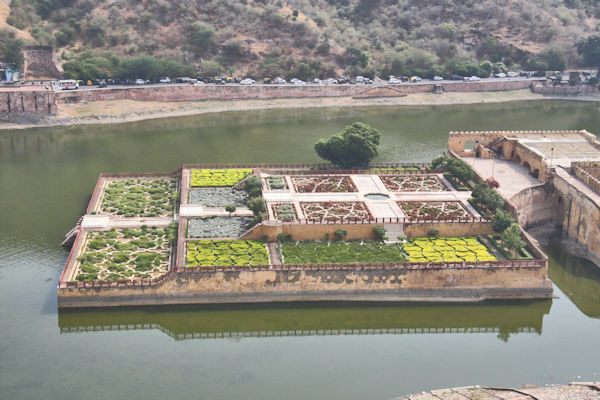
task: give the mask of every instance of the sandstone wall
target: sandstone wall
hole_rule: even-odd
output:
[[[537,224],[549,222],[556,223],[555,216],[555,209],[557,199],[551,186],[545,184],[541,184],[536,186],[527,188],[514,195],[507,204],[507,209],[515,216],[517,221],[522,228],[526,229]]]
[[[27,80],[50,79],[58,79],[62,76],[63,70],[61,66],[58,62],[52,46],[27,46],[20,49],[24,57],[24,79]]]
[[[50,90],[41,89],[37,90],[6,89],[0,91],[0,114],[5,113],[37,113],[50,114],[56,112],[56,100],[55,93]]]
[[[556,213],[563,216],[560,224],[567,237],[588,247],[589,254],[580,256],[586,256],[600,266],[600,205],[584,193],[573,187],[560,173],[555,176],[553,181],[558,197],[556,209]]]
[[[370,85],[256,85],[249,86],[232,85],[178,85],[140,86],[124,88],[81,88],[75,91],[64,91],[57,94],[59,102],[70,103],[111,100],[166,101],[228,100],[255,99],[332,97],[370,97],[368,92],[372,92],[379,87]],[[496,91],[525,89],[530,87],[531,81],[524,80],[514,81],[482,82],[445,82],[441,83],[446,92]],[[432,92],[435,84],[403,84],[399,85],[385,85],[393,91],[397,91],[399,96],[410,93]],[[391,94],[387,92],[386,97]]]
[[[192,303],[229,303],[252,302],[339,300],[344,301],[404,301],[408,300],[423,301],[473,301],[491,298],[550,298],[552,291],[551,282],[546,278],[547,267],[496,267],[498,268],[399,269],[327,270],[323,269],[307,270],[280,270],[188,272],[174,274],[157,286],[147,287],[123,287],[84,289],[76,288],[58,288],[59,307],[107,306],[130,305]]]
[[[532,85],[533,93],[538,93],[546,95],[567,96],[584,96],[597,95],[600,89],[596,86],[581,85],[573,86],[551,86],[539,84]]]

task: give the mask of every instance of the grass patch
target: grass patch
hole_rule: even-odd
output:
[[[192,241],[188,242],[187,255],[187,267],[222,266],[238,266],[261,265],[266,265],[270,264],[268,251],[264,242],[251,240],[206,240],[202,241]]]
[[[373,262],[397,262],[406,261],[400,246],[395,244],[387,245],[379,241],[333,241],[329,242],[307,241],[300,242],[279,242],[279,249],[284,264],[301,264],[334,263]]]
[[[252,169],[191,169],[191,187],[229,187],[234,185],[252,173]]]
[[[488,251],[487,247],[483,244],[475,237],[440,237],[436,238],[420,237],[418,238],[411,238],[408,243],[403,246],[403,250],[408,256],[409,262],[461,262],[490,261],[497,261],[496,257]]]

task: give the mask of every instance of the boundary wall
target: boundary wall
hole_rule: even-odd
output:
[[[412,93],[419,93],[432,92],[437,83],[425,84],[369,85],[253,85],[249,86],[237,85],[172,85],[160,86],[113,88],[83,88],[73,91],[56,92],[59,103],[73,103],[113,100],[161,101],[235,100],[258,99],[338,97],[370,97],[369,92],[381,91],[387,88],[389,93],[384,95],[380,93],[377,97],[401,96]],[[518,90],[530,88],[532,80],[515,80],[513,81],[455,82],[449,81],[440,83],[446,92],[469,92]]]

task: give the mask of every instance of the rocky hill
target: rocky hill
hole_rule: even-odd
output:
[[[497,69],[502,66],[533,69],[557,69],[581,64],[574,43],[579,39],[600,30],[600,1],[594,0],[230,0],[0,0],[0,51],[15,41],[54,45],[67,73],[80,76],[117,75],[133,68],[151,69],[147,76],[173,71],[192,73],[191,66],[204,75],[222,74],[260,77],[281,75],[306,77],[363,74],[368,76],[448,74],[465,68],[475,73],[483,67],[480,63],[486,60]],[[141,54],[153,56],[139,59]]]

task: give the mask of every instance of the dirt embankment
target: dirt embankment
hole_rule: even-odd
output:
[[[536,94],[528,90],[489,92],[450,92],[442,94],[418,93],[400,97],[354,99],[350,97],[260,100],[203,101],[167,102],[120,100],[101,101],[73,104],[59,104],[57,115],[33,115],[7,116],[0,125],[0,129],[19,129],[40,126],[51,126],[89,124],[104,124],[130,122],[151,119],[193,115],[218,112],[286,108],[385,106],[471,104],[545,99],[542,95]]]

